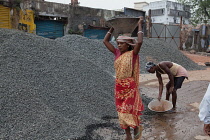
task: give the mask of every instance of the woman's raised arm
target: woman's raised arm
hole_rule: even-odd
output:
[[[138,34],[137,32],[138,38],[136,44],[133,51],[136,56],[139,52],[141,47],[141,46],[143,42],[143,35],[142,26],[144,19],[144,18],[145,17],[141,16],[138,22]]]
[[[115,47],[109,42],[112,32],[113,34],[114,29],[115,28],[111,27],[105,36],[103,42],[107,48],[107,49],[113,53],[115,52]]]

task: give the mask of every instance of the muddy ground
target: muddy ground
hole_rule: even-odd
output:
[[[177,91],[178,96],[177,101],[177,109],[176,113],[169,112],[161,113],[156,113],[148,110],[147,106],[145,106],[146,112],[141,116],[142,120],[142,124],[144,127],[142,140],[210,140],[210,137],[206,137],[203,132],[202,127],[203,129],[203,123],[199,120],[198,115],[199,111],[198,108],[201,101],[206,91],[208,85],[210,81],[210,69],[208,66],[205,70],[193,71],[189,71],[189,80],[185,80],[183,84],[182,88]],[[120,140],[125,138],[125,134],[119,127],[117,118],[112,118],[107,117],[107,123],[103,124],[99,124],[95,125],[95,129],[87,129],[87,136],[89,136],[84,139],[92,139],[97,140],[101,139],[106,140]],[[154,74],[140,74],[140,87],[141,93],[144,99],[147,98],[151,101],[154,98],[158,98],[158,83],[156,78]],[[204,62],[210,61],[210,57],[186,53],[188,52],[182,52],[187,56],[200,65],[204,65]],[[165,85],[168,81],[167,76],[163,77]],[[165,99],[165,89],[163,95],[163,99]]]

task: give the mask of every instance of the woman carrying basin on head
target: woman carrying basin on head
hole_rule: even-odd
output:
[[[134,38],[126,36],[120,36],[116,39],[118,47],[119,48],[116,48],[109,42],[111,35],[114,30],[113,26],[107,33],[103,41],[108,50],[112,52],[115,56],[115,60],[114,64],[116,76],[115,87],[115,99],[116,107],[118,114],[120,125],[122,129],[125,129],[126,135],[126,140],[131,140],[132,138],[130,130],[131,126],[134,130],[134,138],[135,140],[139,140],[141,138],[142,132],[142,127],[140,124],[140,119],[141,111],[143,111],[143,105],[142,100],[140,96],[139,89],[139,58],[138,54],[140,50],[141,46],[143,42],[143,33],[142,31],[143,17],[140,17],[140,19],[138,22],[138,34],[137,32],[138,38],[136,42]]]

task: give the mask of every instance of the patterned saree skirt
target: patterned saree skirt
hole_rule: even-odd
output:
[[[122,129],[126,129],[128,127],[132,127],[134,128],[140,125],[140,119],[141,111],[143,111],[143,107],[142,100],[139,93],[139,90],[133,77],[128,77],[130,78],[120,79],[116,79],[115,92],[115,98],[116,106],[119,118],[120,125]]]

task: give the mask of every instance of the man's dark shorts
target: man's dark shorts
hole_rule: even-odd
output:
[[[180,77],[174,77],[174,89],[178,89],[181,88],[183,82],[186,77],[184,76]]]

